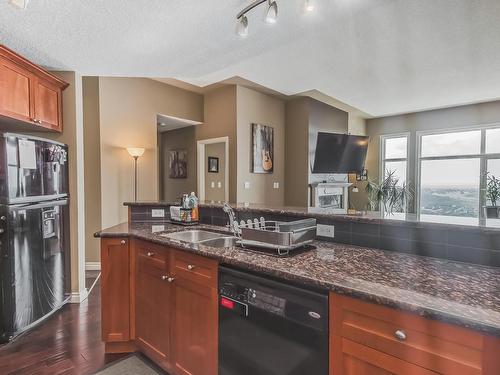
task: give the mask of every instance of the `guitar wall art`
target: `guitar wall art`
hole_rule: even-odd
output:
[[[259,173],[268,174],[273,173],[274,165],[274,128],[260,124],[252,124],[252,143],[253,147],[252,170],[253,173]]]

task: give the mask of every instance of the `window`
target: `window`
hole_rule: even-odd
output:
[[[427,221],[460,224],[477,224],[483,216],[482,206],[486,204],[484,188],[486,171],[500,177],[500,127],[492,127],[463,131],[457,131],[426,134],[420,134],[418,138],[419,144],[417,188],[418,192],[418,212],[422,221]]]
[[[390,174],[392,174],[393,178],[397,179],[400,186],[406,183],[408,174],[407,170],[408,162],[407,158],[408,154],[408,134],[399,135],[383,136],[381,138],[381,149],[382,153],[381,162],[382,160],[380,175],[385,179]]]

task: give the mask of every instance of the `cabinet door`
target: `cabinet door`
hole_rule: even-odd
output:
[[[62,93],[61,90],[57,86],[38,78],[35,82],[34,95],[34,117],[39,123],[42,126],[53,130],[62,131],[62,113],[61,109],[62,101],[61,97]]]
[[[103,238],[101,241],[101,294],[102,340],[108,342],[121,342],[130,340],[130,264],[129,243],[128,239],[112,238]]]
[[[22,121],[31,122],[32,106],[32,99],[31,95],[34,77],[31,73],[17,66],[8,60],[0,58],[0,114],[9,117]]]
[[[331,375],[437,375],[437,373],[404,361],[371,348],[351,341],[338,336],[332,340],[332,344],[330,350],[332,351],[331,360]]]
[[[144,353],[167,371],[170,369],[170,331],[171,289],[166,270],[162,270],[151,264],[151,261],[140,254],[137,258],[136,295],[136,344]]]
[[[174,373],[180,375],[216,375],[218,371],[217,366],[218,323],[217,306],[217,289],[196,283],[184,278],[178,277],[173,283],[173,297],[175,309],[172,318]]]

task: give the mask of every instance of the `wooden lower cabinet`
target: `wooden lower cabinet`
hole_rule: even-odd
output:
[[[184,375],[216,375],[218,371],[217,357],[218,353],[217,347],[218,343],[217,289],[209,285],[201,285],[185,277],[177,277],[173,284],[173,291],[174,309],[172,325],[173,333],[173,354],[175,374]]]
[[[135,255],[135,343],[137,348],[172,375],[217,375],[218,316],[217,311],[218,305],[217,282],[218,263],[209,259],[142,241],[133,241],[132,247]]]
[[[170,370],[171,356],[170,340],[171,334],[170,324],[172,308],[171,297],[171,286],[168,280],[168,264],[157,260],[165,258],[166,249],[160,249],[145,242],[136,241],[136,265],[137,269],[135,283],[135,318],[135,343],[140,350],[166,370]]]
[[[496,338],[471,330],[421,317],[417,315],[360,300],[331,293],[330,298],[330,375],[428,375],[433,374],[456,375],[500,375],[500,341]]]
[[[123,343],[129,342],[131,338],[130,332],[131,324],[130,306],[131,302],[130,283],[130,257],[129,240],[125,238],[103,238],[101,241],[101,296],[102,338],[107,343],[121,343],[114,346],[125,348],[122,350],[127,351]]]

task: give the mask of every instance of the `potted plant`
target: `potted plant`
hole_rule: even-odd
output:
[[[487,200],[492,204],[484,207],[485,213],[486,218],[492,218],[496,219],[500,218],[500,207],[496,205],[498,201],[500,204],[500,179],[496,177],[490,173],[487,173],[486,196]]]
[[[410,205],[413,200],[414,194],[412,189],[404,183],[400,185],[399,179],[395,177],[395,171],[387,171],[384,179],[380,183],[373,181],[368,181],[366,188],[370,209],[371,211],[383,210],[386,214],[391,214],[395,212],[407,212]]]

